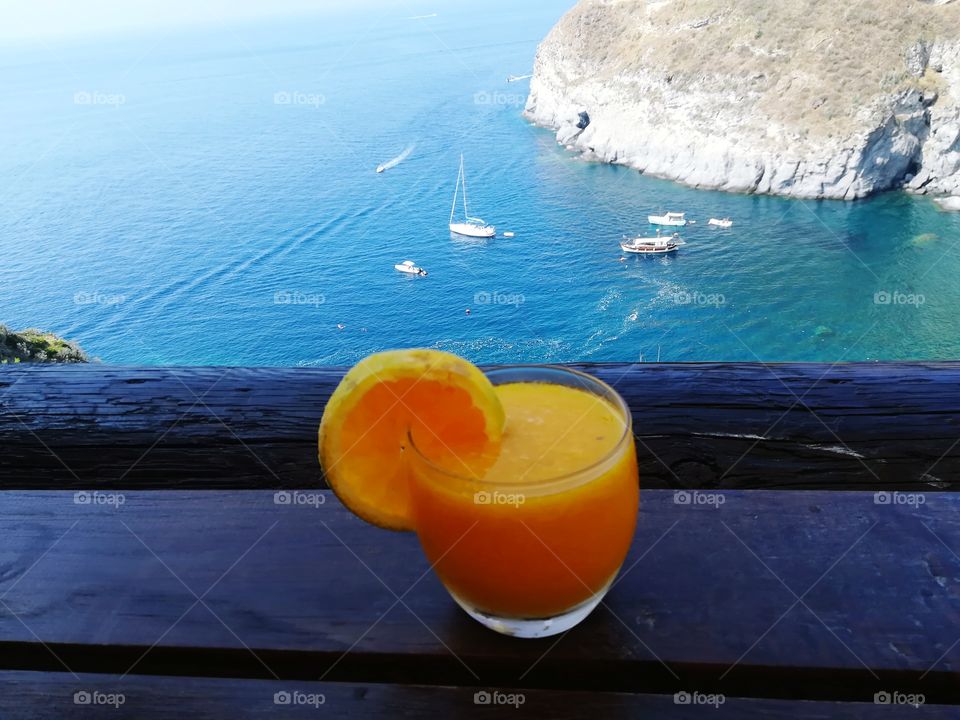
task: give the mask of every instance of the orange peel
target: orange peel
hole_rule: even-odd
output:
[[[480,369],[458,356],[436,350],[414,349],[382,352],[367,357],[349,371],[329,399],[319,427],[319,460],[331,489],[352,512],[374,525],[393,530],[414,530],[410,500],[409,437],[415,437],[419,449],[429,456],[468,465],[471,458],[490,457],[491,450],[499,447],[506,417],[493,386]]]

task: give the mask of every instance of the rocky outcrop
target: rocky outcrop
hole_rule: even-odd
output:
[[[557,130],[557,140],[592,159],[628,165],[647,173],[699,187],[813,198],[854,199],[901,186],[917,192],[960,196],[960,2],[913,0],[892,3],[851,3],[841,0],[582,0],[557,25],[539,47],[525,114],[534,122]]]
[[[87,354],[76,344],[52,334],[33,329],[15,332],[0,324],[0,364],[29,362],[64,363],[85,363],[89,361]]]
[[[952,212],[960,212],[960,196],[949,196],[937,199],[937,204],[944,210]]]

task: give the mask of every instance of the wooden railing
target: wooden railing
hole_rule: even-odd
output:
[[[952,490],[960,476],[960,363],[877,364],[837,365],[795,364],[659,364],[578,366],[614,385],[633,410],[642,488]],[[341,377],[342,369],[134,368],[93,366],[5,367],[0,374],[0,479],[10,488],[63,488],[88,486],[144,489],[325,487],[316,458],[316,432],[324,404]]]
[[[316,458],[316,431],[326,400],[342,375],[339,369],[0,367],[0,718],[123,717],[321,717],[314,707],[282,707],[284,692],[324,699],[323,717],[557,717],[864,718],[877,716],[876,698],[923,698],[923,708],[882,708],[884,717],[955,718],[960,699],[960,495],[954,493],[960,474],[960,363],[854,365],[580,365],[616,387],[632,408],[640,461],[641,501],[635,541],[619,577],[603,604],[581,626],[558,638],[520,641],[484,630],[456,608],[428,567],[414,535],[379,531],[350,514],[325,487]],[[490,709],[474,697],[488,691],[523,697],[523,707]],[[124,696],[123,707],[77,708],[77,693]],[[689,707],[682,698],[723,698],[722,706]]]

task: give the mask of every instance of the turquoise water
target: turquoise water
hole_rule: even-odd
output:
[[[459,352],[477,361],[668,360],[838,360],[960,358],[960,215],[940,213],[929,200],[895,194],[860,203],[811,202],[695,191],[614,167],[581,162],[519,116],[528,82],[505,83],[506,75],[529,73],[537,43],[571,2],[492,3],[471,9],[447,4],[392,3],[298,19],[11,48],[0,51],[0,112],[4,149],[0,159],[0,321],[14,327],[39,326],[76,339],[91,353],[110,363],[280,365],[349,363],[371,352],[395,346],[430,346]],[[620,235],[645,230],[648,213],[683,209],[702,223],[686,230],[687,245],[675,257],[620,259]],[[517,237],[480,242],[451,239],[446,227],[461,152],[465,154],[472,210]],[[409,258],[430,271],[426,279],[400,275],[392,266]],[[735,229],[717,232],[702,225],[710,216],[732,216]],[[413,145],[409,158],[380,176],[373,169]]]

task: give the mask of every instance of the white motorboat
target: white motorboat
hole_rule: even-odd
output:
[[[391,169],[403,162],[411,155],[416,146],[414,143],[403,150],[401,154],[394,158],[377,166],[376,171],[379,174]]]
[[[410,260],[407,260],[394,266],[396,270],[402,273],[420,276],[426,276],[429,274],[422,268],[416,266],[414,262]]]
[[[733,222],[730,218],[716,219],[718,218],[713,218],[709,220],[708,225],[720,228],[727,229],[733,227]]]
[[[503,233],[504,238],[514,238],[515,236],[515,232],[509,231]]]
[[[496,228],[486,223],[483,219],[469,216],[463,156],[461,154],[461,160],[449,223],[450,232],[463,236],[479,238],[487,238],[494,237],[496,233]],[[463,193],[463,208],[465,217],[463,222],[454,222],[458,198],[462,187]]]
[[[633,254],[650,255],[666,254],[674,252],[686,243],[677,232],[668,237],[662,236],[659,230],[656,237],[643,237],[629,238],[625,237],[620,246],[624,252]]]
[[[647,217],[650,224],[666,226],[673,226],[682,227],[688,224],[684,213],[674,212],[667,212],[666,214],[659,216],[652,215]]]

